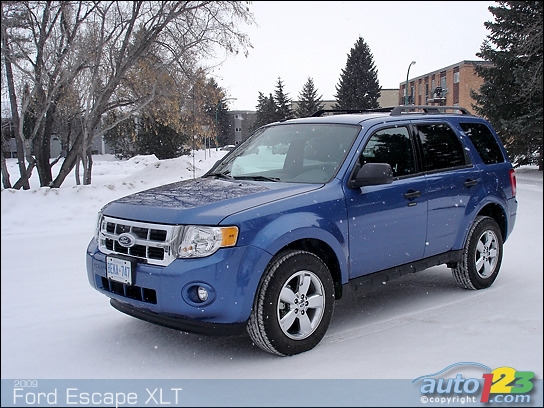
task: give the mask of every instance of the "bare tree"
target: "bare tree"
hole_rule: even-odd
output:
[[[29,168],[35,159],[42,186],[59,187],[80,159],[83,165],[83,184],[91,184],[92,157],[91,145],[94,138],[100,137],[115,123],[103,128],[102,119],[106,113],[114,109],[125,113],[120,120],[143,108],[157,97],[158,76],[147,83],[131,86],[131,75],[135,66],[153,50],[153,54],[162,56],[156,68],[168,71],[172,77],[180,78],[180,93],[188,90],[198,62],[212,56],[218,47],[235,54],[240,48],[245,52],[250,45],[246,35],[237,31],[238,22],[253,23],[253,18],[244,2],[222,1],[141,1],[125,2],[48,1],[44,2],[23,2],[29,27],[23,34],[32,39],[31,48],[21,41],[17,41],[12,32],[10,45],[26,58],[23,64],[1,51],[19,71],[20,83],[27,84],[28,93],[22,95],[18,108],[23,122],[31,107],[34,113],[34,125],[29,135],[23,137],[22,122],[19,126],[22,139],[25,144],[25,157]],[[79,132],[71,140],[59,173],[53,181],[49,161],[51,128],[59,106],[68,89],[78,92]]]
[[[13,9],[9,10],[2,9],[3,42],[2,53],[6,63],[16,68],[20,85],[20,102],[17,102],[15,95],[10,95],[12,110],[12,117],[18,122],[16,136],[19,140],[18,147],[23,152],[27,164],[25,169],[20,169],[21,179],[13,186],[18,189],[22,185],[26,186],[35,165],[37,167],[41,186],[50,186],[52,181],[51,167],[49,162],[51,133],[58,101],[62,98],[64,90],[74,80],[84,67],[84,61],[74,59],[74,43],[81,26],[94,10],[94,5],[84,6],[82,1],[78,8],[69,2],[47,2],[12,2]],[[9,24],[15,19],[9,18],[8,11],[17,12],[22,23],[17,25]]]
[[[1,35],[1,47],[6,76],[6,84],[8,91],[11,111],[12,113],[10,127],[15,135],[17,150],[17,156],[20,174],[23,177],[15,184],[28,190],[30,187],[24,161],[25,156],[22,136],[19,132],[21,123],[17,106],[17,98],[13,70],[11,61],[16,58],[12,52],[7,29],[8,26],[15,27],[20,27],[23,23],[20,18],[21,12],[18,6],[12,7],[5,5],[3,1],[0,5],[2,14]],[[5,188],[12,188],[9,174],[2,149],[1,163],[3,184]],[[4,139],[2,139],[2,148],[4,145]]]

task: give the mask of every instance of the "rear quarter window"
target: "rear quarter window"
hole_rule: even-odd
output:
[[[482,123],[459,123],[464,132],[472,142],[479,155],[484,163],[487,164],[501,163],[505,161],[505,159],[499,146],[497,141],[487,126]]]

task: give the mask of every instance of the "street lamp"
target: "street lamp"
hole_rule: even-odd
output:
[[[216,151],[218,147],[218,142],[219,124],[218,117],[219,107],[225,102],[231,100],[237,100],[237,98],[225,98],[227,99],[222,99],[217,103],[215,112],[216,132],[216,138],[215,142],[216,146]]]
[[[409,99],[408,94],[409,78],[409,72],[412,65],[416,64],[416,61],[412,61],[408,67],[406,79],[405,92],[405,105],[408,105],[408,101]]]

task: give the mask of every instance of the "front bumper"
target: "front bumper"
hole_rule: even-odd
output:
[[[99,251],[94,239],[87,245],[86,264],[89,283],[97,290],[112,299],[112,306],[121,311],[132,316],[168,327],[194,332],[201,332],[226,331],[239,329],[225,327],[221,330],[220,325],[245,325],[250,315],[259,281],[271,257],[267,252],[252,246],[225,248],[208,257],[189,259],[177,259],[166,267],[137,263],[134,272],[132,285],[113,282],[106,277],[106,255]],[[200,301],[194,297],[196,287],[205,287],[210,294],[206,301]]]

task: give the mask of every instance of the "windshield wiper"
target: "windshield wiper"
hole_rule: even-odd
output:
[[[203,176],[204,177],[214,177],[226,179],[234,179],[227,173],[230,173],[230,170],[229,172],[221,173],[220,172],[216,173],[210,173]]]
[[[276,182],[280,181],[280,179],[275,177],[273,178],[260,175],[257,175],[253,176],[238,176],[234,177],[234,179],[239,180],[244,180],[263,181],[267,181]]]

